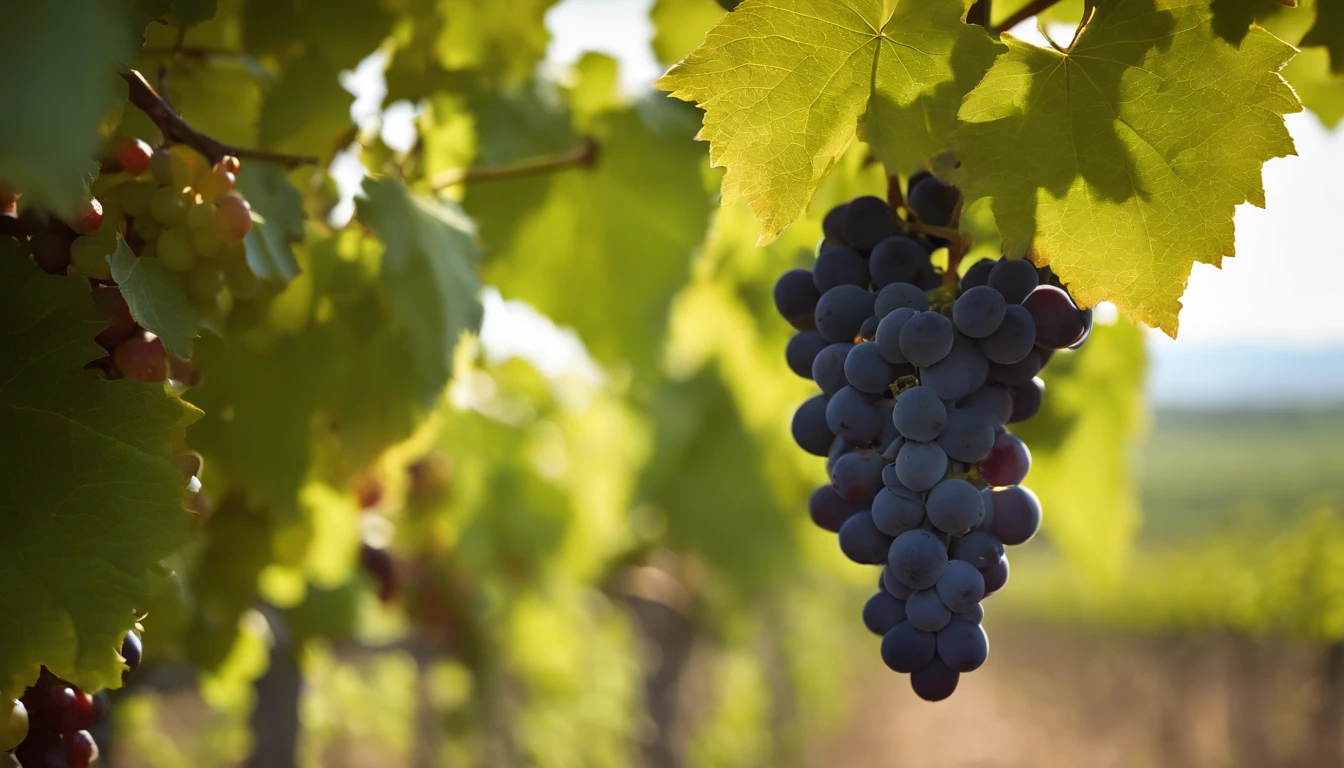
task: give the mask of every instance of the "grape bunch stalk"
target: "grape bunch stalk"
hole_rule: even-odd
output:
[[[982,601],[1005,586],[1010,571],[1004,548],[1033,538],[1043,518],[1038,498],[1021,484],[1031,465],[1029,447],[1006,427],[1033,417],[1041,407],[1045,386],[1037,375],[1057,350],[1081,346],[1091,330],[1091,310],[1081,311],[1051,272],[1024,259],[981,260],[951,281],[932,262],[932,253],[953,233],[961,203],[959,190],[927,174],[917,174],[908,185],[906,221],[881,197],[863,196],[832,209],[823,220],[824,237],[811,270],[795,269],[780,276],[773,293],[778,311],[798,332],[786,345],[786,362],[797,375],[814,380],[822,390],[795,411],[791,431],[801,449],[826,459],[830,483],[816,489],[808,503],[814,523],[837,534],[840,550],[853,562],[883,566],[877,590],[861,612],[865,627],[881,637],[881,658],[892,670],[909,674],[914,693],[928,701],[944,700],[955,691],[961,674],[979,668],[989,656]]]
[[[89,730],[98,725],[107,712],[109,700],[106,692],[88,694],[42,667],[38,680],[18,700],[0,701],[0,768],[86,768],[98,759],[100,749]],[[143,647],[139,635],[133,630],[126,635],[120,652],[124,663],[132,671],[140,665]]]

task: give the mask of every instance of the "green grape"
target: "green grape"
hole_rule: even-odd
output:
[[[115,235],[109,237],[108,234],[99,233],[94,235],[81,236],[75,239],[70,247],[71,264],[82,276],[102,280],[111,280],[111,269],[106,257],[115,251],[116,245]]]
[[[167,151],[161,151],[153,154],[150,161],[149,169],[154,181],[163,186],[173,186],[173,155]]]
[[[208,303],[213,301],[223,286],[223,279],[221,275],[219,266],[213,263],[202,261],[198,261],[194,267],[186,274],[185,281],[186,292],[193,300],[202,303]]]
[[[213,219],[215,212],[215,204],[207,202],[192,207],[188,212],[186,219],[187,226],[194,230],[201,229],[210,229],[213,224]]]
[[[262,288],[262,282],[251,270],[245,259],[229,259],[223,262],[224,279],[234,298],[240,301],[249,301],[260,295]]]
[[[20,700],[9,700],[7,712],[4,700],[0,700],[0,753],[15,749],[25,739],[29,729],[29,718],[26,708]]]
[[[190,231],[184,226],[178,226],[165,229],[160,236],[157,243],[157,256],[167,269],[177,272],[186,272],[192,269],[197,260],[197,255],[192,249],[190,239]]]
[[[148,216],[142,216],[135,219],[132,225],[132,229],[141,239],[147,243],[151,243],[158,238],[163,230],[162,226],[152,218]]]
[[[168,187],[162,187],[153,193],[150,210],[151,215],[157,222],[166,227],[172,227],[182,222],[186,217],[188,210],[188,203],[184,196],[179,189]]]
[[[113,192],[120,201],[123,209],[128,215],[136,217],[143,217],[149,214],[152,199],[158,187],[151,181],[130,181],[116,187]]]
[[[215,235],[212,227],[208,226],[204,229],[190,228],[190,240],[192,248],[199,255],[208,259],[213,259],[221,255],[225,246]],[[206,207],[198,206],[192,211]]]

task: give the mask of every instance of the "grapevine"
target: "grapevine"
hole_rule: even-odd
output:
[[[1039,500],[1022,483],[1030,467],[1030,450],[1007,426],[1033,418],[1041,407],[1045,386],[1037,375],[1058,350],[1083,346],[1091,327],[1091,310],[1081,312],[1051,271],[1023,259],[980,260],[955,279],[965,242],[956,231],[962,204],[958,189],[922,172],[910,178],[907,195],[894,207],[876,196],[859,197],[827,212],[813,269],[785,272],[775,285],[777,311],[798,331],[785,350],[790,368],[823,390],[795,411],[792,434],[803,451],[826,458],[831,483],[814,490],[808,507],[814,523],[837,535],[840,549],[853,562],[883,566],[877,591],[862,610],[863,625],[882,638],[880,655],[889,668],[909,675],[915,694],[932,702],[954,693],[961,674],[977,670],[989,656],[982,601],[1005,587],[1010,571],[1004,546],[1024,544],[1037,533],[1043,518]],[[950,244],[946,269],[933,265],[932,253]]]

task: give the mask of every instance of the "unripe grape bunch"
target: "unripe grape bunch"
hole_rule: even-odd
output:
[[[952,238],[961,200],[958,190],[923,172],[911,178],[905,204],[908,222],[879,197],[863,196],[832,209],[823,220],[824,235],[812,268],[787,271],[774,286],[778,312],[799,332],[786,345],[786,362],[796,374],[815,381],[822,391],[796,409],[792,433],[801,449],[825,459],[831,483],[815,489],[808,506],[813,522],[838,536],[840,550],[854,562],[882,566],[877,591],[861,611],[865,627],[881,637],[881,659],[894,671],[909,674],[914,693],[928,701],[944,700],[955,691],[961,674],[979,668],[989,656],[981,602],[1005,586],[1009,572],[1005,546],[1025,543],[1040,529],[1041,507],[1033,492],[1020,485],[1030,466],[1029,448],[1007,426],[1032,418],[1040,408],[1045,388],[1038,374],[1056,350],[1082,345],[1091,329],[1091,311],[1081,311],[1051,272],[1024,259],[980,260],[957,281],[932,264],[932,253]]]
[[[178,143],[155,150],[142,140],[118,137],[112,141],[102,175],[91,185],[94,196],[74,215],[59,217],[35,210],[18,211],[12,200],[6,214],[19,219],[27,252],[44,271],[87,279],[93,283],[95,303],[108,325],[95,339],[109,354],[93,365],[111,376],[159,383],[170,377],[190,385],[196,374],[188,362],[167,357],[162,342],[136,323],[113,278],[110,260],[122,238],[137,259],[153,259],[181,282],[182,290],[202,316],[216,315],[233,306],[260,298],[265,286],[248,265],[244,241],[253,226],[251,207],[234,186],[241,166],[237,157],[226,155],[213,164],[194,148]]]

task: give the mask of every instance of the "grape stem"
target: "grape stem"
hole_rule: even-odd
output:
[[[1057,4],[1060,0],[1033,0],[1000,23],[990,26],[988,12],[985,16],[985,26],[992,34],[999,34],[1015,26],[1021,22],[1044,11]]]
[[[900,177],[896,175],[889,176],[887,195],[890,207],[899,220],[900,216],[900,209],[905,208],[905,202],[901,187],[901,182]]]
[[[236,147],[219,141],[205,134],[188,124],[148,82],[140,72],[133,69],[125,68],[119,74],[129,84],[129,100],[153,121],[167,141],[188,145],[203,154],[212,164],[229,155],[238,157],[277,163],[288,168],[320,162],[317,156],[288,154],[252,148]]]
[[[597,163],[599,145],[594,139],[587,138],[574,148],[560,155],[528,159],[511,164],[448,170],[436,175],[430,183],[435,190],[466,183],[508,179],[548,173],[578,167],[590,169]]]

